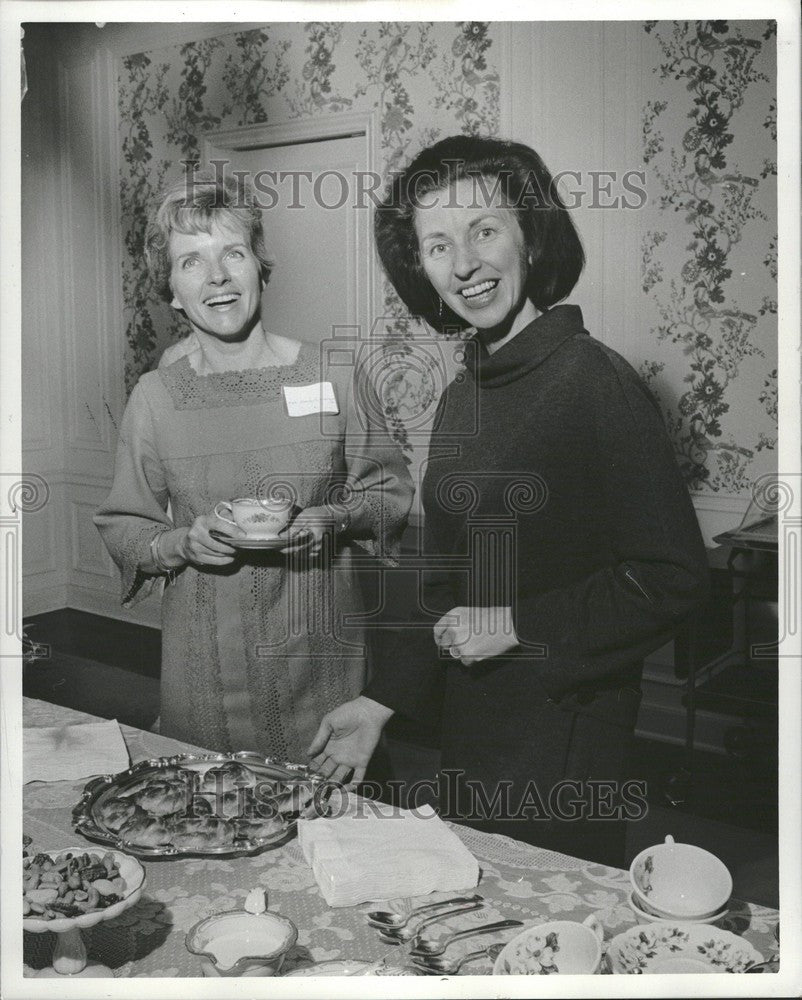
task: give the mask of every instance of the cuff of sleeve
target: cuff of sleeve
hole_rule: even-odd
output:
[[[156,538],[169,529],[168,525],[156,522],[148,524],[128,538],[115,560],[121,571],[122,594],[121,601],[122,606],[129,609],[147,597],[156,589],[163,589],[164,581],[169,578],[171,582],[174,575],[171,571],[168,576],[145,572],[141,567],[142,562],[153,555],[152,544]]]
[[[532,668],[536,673],[536,679],[546,696],[546,703],[554,705],[559,704],[565,693],[558,682],[559,668],[552,658],[555,652],[550,645],[537,638],[531,626],[532,618],[532,613],[513,605],[511,612],[514,630],[520,644],[525,652],[527,644],[540,647],[546,653],[537,658],[533,657]]]
[[[395,713],[412,718],[420,718],[422,713],[420,699],[416,693],[410,690],[405,690],[403,685],[399,684],[397,680],[389,683],[387,679],[379,676],[371,679],[361,694],[390,709]]]

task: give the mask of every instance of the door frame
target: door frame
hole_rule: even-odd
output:
[[[212,157],[221,150],[231,152],[248,151],[334,139],[362,137],[364,145],[364,160],[367,171],[380,175],[381,153],[379,145],[379,131],[374,110],[318,115],[269,123],[260,123],[204,133],[200,140],[201,166],[208,170]],[[365,291],[361,295],[357,308],[361,314],[361,338],[367,339],[372,336],[374,327],[378,329],[377,321],[382,314],[381,272],[372,238],[372,208],[368,216],[368,224],[364,230],[365,244],[371,251],[365,255],[364,266]]]

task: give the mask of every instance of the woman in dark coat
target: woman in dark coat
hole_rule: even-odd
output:
[[[587,859],[623,865],[625,821],[643,815],[643,786],[627,782],[626,755],[636,722],[643,657],[669,640],[673,629],[706,595],[706,557],[697,522],[657,405],[626,360],[587,333],[578,306],[556,305],[571,292],[585,263],[581,243],[549,173],[536,153],[523,144],[457,135],[426,149],[395,180],[376,218],[376,239],[384,268],[409,309],[439,331],[474,328],[465,345],[466,371],[449,385],[439,402],[424,483],[425,549],[431,568],[425,575],[420,621],[430,620],[432,629],[409,628],[403,642],[385,651],[363,695],[326,715],[310,751],[326,774],[360,780],[385,721],[395,713],[439,722],[442,738],[439,807],[450,818]]]

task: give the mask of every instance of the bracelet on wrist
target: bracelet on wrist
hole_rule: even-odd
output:
[[[161,554],[160,545],[161,538],[165,531],[159,531],[153,537],[150,544],[150,549],[153,562],[159,574],[168,575],[172,573],[172,568],[165,563]]]

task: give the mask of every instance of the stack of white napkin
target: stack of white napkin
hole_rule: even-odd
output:
[[[96,775],[115,774],[130,767],[129,754],[118,723],[113,720],[101,722],[50,727],[24,728],[23,733],[23,768],[24,782],[74,780]]]
[[[325,900],[331,907],[350,906],[369,901],[424,895],[436,891],[464,890],[476,886],[479,879],[479,866],[472,854],[428,805],[411,811],[371,802],[364,803],[335,818],[302,819],[298,821],[298,839],[305,858],[310,865]]]

